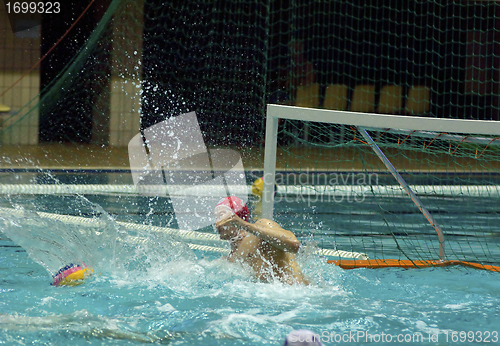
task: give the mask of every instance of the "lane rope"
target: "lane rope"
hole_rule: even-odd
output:
[[[128,229],[153,232],[172,235],[187,240],[201,240],[225,243],[225,241],[221,240],[218,235],[208,233],[193,231],[182,230],[165,227],[152,226],[118,221],[113,221],[120,226]],[[66,224],[81,225],[105,226],[106,222],[101,219],[50,213],[36,211],[28,211],[10,208],[6,208],[0,207],[0,212],[2,212],[20,217],[26,217],[26,213],[35,213],[40,217],[59,221]],[[315,254],[323,256],[364,259],[368,259],[367,255],[363,253],[345,251],[341,250],[325,249],[316,249]],[[182,242],[192,249],[203,251],[225,253],[229,253],[229,249],[221,247],[217,247],[186,242]],[[135,237],[131,236],[130,238],[137,242],[143,242],[147,241],[145,237]]]
[[[0,194],[54,195],[65,194],[109,194],[142,195],[140,191],[133,185],[109,184],[0,184]],[[277,195],[295,195],[312,196],[316,195],[335,196],[343,196],[347,194],[355,196],[367,196],[372,195],[384,197],[407,197],[406,192],[398,185],[283,185],[277,187]],[[467,196],[476,197],[500,197],[500,190],[497,185],[441,185],[437,186],[423,185],[409,185],[417,195],[436,196],[450,196],[463,195],[465,190]],[[162,185],[158,187],[157,191],[166,196],[209,196],[207,186],[197,186],[179,185],[175,187]],[[235,194],[251,194],[251,185],[231,186]]]

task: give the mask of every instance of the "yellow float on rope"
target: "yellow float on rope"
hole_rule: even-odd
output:
[[[259,178],[255,180],[252,186],[252,194],[256,197],[262,198],[263,186],[263,178]]]
[[[264,182],[262,177],[257,179],[256,179],[252,185],[252,193],[255,197],[262,198],[263,188],[263,186]],[[277,191],[277,186],[278,185],[274,184],[274,191],[275,195]]]

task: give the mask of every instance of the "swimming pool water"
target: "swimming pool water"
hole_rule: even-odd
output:
[[[313,282],[311,286],[289,286],[278,283],[261,283],[255,281],[237,265],[228,263],[217,257],[199,253],[187,254],[174,259],[152,263],[147,267],[129,271],[104,269],[80,286],[70,287],[50,287],[47,271],[28,257],[27,253],[3,236],[0,242],[1,293],[0,306],[0,344],[62,345],[132,345],[146,343],[177,345],[281,345],[287,333],[294,329],[310,329],[321,335],[325,345],[334,344],[335,338],[357,335],[345,344],[392,344],[380,342],[380,335],[401,336],[415,340],[422,336],[420,344],[448,345],[454,332],[474,332],[477,338],[489,334],[492,342],[500,327],[500,285],[497,274],[492,272],[436,268],[413,270],[394,269],[345,271],[325,262],[322,258],[310,257],[300,258],[304,269]],[[439,339],[438,344],[425,339],[436,334]],[[147,253],[145,257],[160,258]]]
[[[133,234],[145,241],[137,242],[115,220],[161,226],[169,226],[171,210],[159,200],[130,196],[26,196],[5,197],[0,206],[27,210],[24,215],[6,216],[0,213],[0,226],[6,233],[0,232],[0,344],[63,345],[137,345],[146,343],[176,345],[282,345],[286,335],[294,329],[309,329],[319,334],[325,345],[342,344],[376,345],[395,344],[446,345],[452,344],[500,343],[500,282],[498,273],[460,268],[431,268],[414,270],[394,269],[361,269],[347,271],[326,263],[326,258],[311,254],[312,243],[299,254],[298,260],[312,284],[308,286],[288,286],[278,282],[264,283],[255,281],[245,268],[237,264],[227,262],[217,253],[197,251],[178,244],[166,235],[145,232]],[[278,205],[277,216],[279,222],[296,233],[303,243],[317,242],[328,246],[343,240],[330,234],[331,213],[320,210],[325,207],[319,203],[311,207],[304,205]],[[72,253],[79,253],[88,258],[96,273],[83,284],[75,287],[53,287],[50,273]],[[98,218],[105,223],[92,237],[78,237],[78,227],[64,222],[41,220],[28,210],[33,210]],[[13,231],[27,242],[23,246],[6,236]],[[362,220],[370,217],[370,205],[366,205],[364,212],[357,216]],[[363,230],[351,229],[353,235]],[[32,245],[38,252],[28,252]],[[55,248],[59,249],[58,253],[48,253]]]

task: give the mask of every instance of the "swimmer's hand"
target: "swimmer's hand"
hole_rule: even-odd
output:
[[[224,205],[220,205],[215,208],[215,212],[216,226],[217,227],[220,225],[227,223],[229,220],[234,219],[235,216],[236,218],[236,215],[232,209]]]
[[[218,228],[226,226],[226,227],[242,225],[240,224],[245,221],[243,221],[243,220],[233,213],[231,214],[227,214],[220,218],[216,223],[216,228]]]

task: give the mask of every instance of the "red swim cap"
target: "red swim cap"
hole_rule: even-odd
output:
[[[237,216],[244,220],[248,222],[249,218],[249,210],[245,203],[239,198],[234,196],[230,196],[221,200],[217,205],[217,206],[221,206],[222,205],[226,206],[233,210]]]

